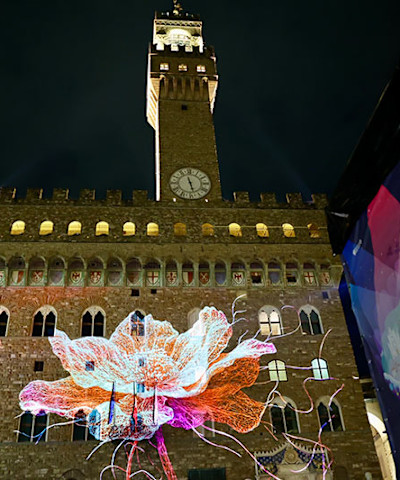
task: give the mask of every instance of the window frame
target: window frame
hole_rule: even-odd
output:
[[[25,411],[20,418],[19,427],[17,433],[17,443],[25,443],[42,442],[47,442],[48,438],[49,415],[47,412],[43,415],[34,415],[29,411]],[[44,429],[44,432],[39,439],[34,438],[34,434],[36,425],[36,418],[40,417],[42,416],[46,416],[46,425]],[[24,435],[21,431],[21,425],[22,419],[24,414],[28,414],[31,415],[30,436]],[[20,440],[20,435],[26,439],[27,440]]]
[[[36,310],[33,316],[32,323],[31,333],[31,337],[40,338],[47,338],[51,336],[54,336],[56,328],[57,328],[57,323],[58,317],[56,309],[53,306],[49,305],[44,305]],[[46,326],[46,322],[47,316],[51,313],[53,313],[55,317],[53,335],[44,335],[45,330]],[[41,335],[33,335],[34,328],[35,324],[35,318],[38,313],[41,313],[43,317],[42,330],[42,331]]]
[[[95,338],[96,337],[103,338],[105,337],[106,327],[106,316],[105,311],[101,307],[96,305],[92,305],[84,310],[81,315],[81,327],[80,331],[81,333],[81,337],[91,337]],[[103,317],[103,334],[101,335],[94,335],[95,325],[95,318],[99,312],[100,313],[101,313]],[[91,335],[83,335],[83,318],[86,313],[89,313],[91,317]]]
[[[272,419],[272,408],[279,408],[281,412],[283,427],[284,425],[284,432],[276,432],[279,433],[301,433],[301,429],[299,420],[299,416],[297,410],[297,406],[293,400],[287,397],[278,397],[274,399],[273,403],[270,408],[270,418],[273,428],[275,428]],[[297,432],[292,432],[288,431],[287,424],[288,424],[286,412],[286,408],[290,409],[294,413],[296,421]]]
[[[318,421],[320,428],[322,427],[320,415],[318,409],[321,404],[324,406],[327,411],[328,417],[329,417],[329,421],[323,431],[324,432],[328,431],[331,432],[342,432],[346,430],[343,417],[343,413],[342,408],[340,404],[335,397],[330,403],[335,405],[338,411],[341,429],[341,430],[337,429],[333,429],[333,421],[330,407],[329,406],[330,398],[326,396],[318,398],[315,404],[317,413]]]
[[[10,322],[10,313],[8,309],[5,306],[1,305],[0,306],[0,315],[3,315],[1,314],[6,313],[7,317],[6,324],[5,328],[4,335],[0,335],[0,339],[2,337],[7,337],[8,335],[9,326]]]
[[[265,305],[259,309],[258,314],[258,321],[261,335],[268,336],[278,336],[283,334],[283,326],[281,313],[278,308],[270,305]],[[279,321],[271,321],[271,314],[276,313],[278,316]],[[263,333],[262,325],[269,325],[269,332]],[[262,313],[266,314],[268,321],[261,321],[260,316]],[[279,333],[273,333],[274,330],[273,325],[279,325]]]
[[[321,316],[317,308],[311,305],[308,304],[301,307],[298,309],[299,314],[300,327],[303,334],[312,335],[320,335],[324,334],[324,330],[322,322]],[[316,334],[313,327],[313,323],[311,318],[311,314],[313,311],[317,314],[319,322],[319,326],[320,332]],[[310,332],[305,332],[303,328],[301,317],[301,316],[302,311],[307,316]]]
[[[319,357],[315,358],[311,361],[311,365],[313,372],[313,377],[317,380],[329,380],[330,378],[328,363],[325,359]]]
[[[269,361],[267,365],[271,382],[272,381],[277,382],[284,382],[288,381],[288,377],[287,373],[286,364],[283,360],[276,359]],[[275,373],[277,378],[276,379],[272,378],[271,372]],[[282,376],[284,378],[279,378]]]

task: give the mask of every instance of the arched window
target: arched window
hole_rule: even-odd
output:
[[[158,261],[154,260],[150,260],[145,266],[146,284],[146,286],[155,287],[160,286],[160,264]]]
[[[216,284],[221,286],[226,284],[226,267],[225,263],[221,261],[217,261],[215,265],[215,280]]]
[[[21,257],[13,257],[9,262],[9,284],[12,286],[24,286],[25,282],[25,268],[26,270],[25,260]]]
[[[134,311],[130,316],[131,334],[131,335],[137,337],[142,337],[146,335],[146,319],[144,313],[139,310]]]
[[[263,223],[257,223],[256,226],[256,231],[258,236],[264,238],[270,237],[269,236],[269,231],[267,225]]]
[[[313,375],[315,379],[320,380],[330,379],[328,368],[327,362],[323,359],[321,358],[317,358],[312,360],[311,364],[313,371]]]
[[[303,272],[304,284],[307,286],[314,286],[317,284],[316,277],[315,266],[312,262],[307,262],[303,264]]]
[[[123,236],[134,236],[136,232],[136,228],[134,223],[130,222],[126,222],[123,226]]]
[[[147,224],[147,236],[159,236],[159,228],[158,224],[151,222]]]
[[[178,274],[177,265],[175,261],[171,260],[167,262],[166,267],[166,271],[165,275],[166,279],[166,285],[169,286],[176,286],[178,283]]]
[[[278,434],[281,433],[287,433],[292,434],[299,433],[299,428],[297,415],[296,411],[296,407],[293,401],[285,398],[283,402],[281,398],[275,400],[270,412],[271,412],[271,422],[274,429],[274,433]]]
[[[281,335],[283,332],[281,317],[279,310],[273,306],[265,305],[260,309],[258,313],[259,325],[262,335]]]
[[[288,285],[296,285],[298,282],[298,267],[297,263],[293,262],[289,262],[287,263],[286,264],[286,281]]]
[[[329,285],[331,284],[330,265],[328,264],[321,264],[320,267],[320,273],[319,278],[321,286],[322,285]]]
[[[115,286],[122,285],[123,279],[123,269],[122,262],[117,258],[112,258],[108,261],[107,266],[107,281],[108,285],[113,286]]]
[[[40,257],[35,257],[30,260],[29,265],[29,285],[34,286],[44,286],[46,278],[45,273],[46,268],[44,259]]]
[[[296,237],[295,231],[293,225],[289,224],[290,223],[286,223],[282,224],[283,235],[287,238],[292,238]]]
[[[6,284],[6,263],[4,258],[2,257],[0,257],[0,286],[5,286]]]
[[[82,226],[80,222],[78,221],[73,221],[69,223],[67,231],[68,236],[80,235],[82,230]]]
[[[33,321],[32,336],[35,337],[45,337],[54,336],[57,315],[55,309],[48,305],[47,305],[40,308],[34,315]]]
[[[104,266],[103,261],[97,257],[92,259],[88,263],[88,282],[90,286],[104,286]]]
[[[323,429],[323,431],[343,431],[344,429],[340,406],[338,402],[334,398],[329,405],[330,397],[325,397],[318,402],[317,403],[318,406],[317,409],[320,425]]]
[[[241,237],[242,235],[242,231],[240,225],[236,223],[233,223],[229,224],[229,234],[232,236],[237,237]]]
[[[199,318],[199,313],[200,315],[201,309],[199,308],[193,308],[188,314],[187,318],[188,322],[188,329],[192,328]]]
[[[46,441],[48,421],[48,415],[42,412],[35,416],[28,411],[23,414],[20,418],[20,422],[18,434],[18,442],[31,442]]]
[[[234,262],[231,264],[232,286],[242,286],[246,284],[246,271],[245,266],[243,262],[237,261],[239,262]]]
[[[255,262],[250,263],[250,273],[251,283],[254,285],[258,285],[262,286],[264,283],[264,269],[262,263],[258,261],[253,261]]]
[[[132,258],[127,261],[126,267],[126,271],[127,285],[130,286],[137,286],[141,284],[141,274],[142,268],[140,260],[136,258]]]
[[[200,261],[199,266],[199,285],[201,286],[205,286],[209,285],[210,281],[210,267],[208,262],[206,261]]]
[[[24,233],[25,231],[25,222],[21,220],[18,220],[14,222],[13,223],[10,231],[11,235],[20,235]]]
[[[299,315],[301,324],[302,332],[306,334],[318,335],[323,333],[322,322],[319,313],[316,308],[310,305],[306,305],[301,307]]]
[[[186,286],[192,286],[194,282],[194,272],[193,263],[189,261],[187,261],[183,263],[182,268],[182,273],[183,285]]]
[[[48,278],[48,284],[52,286],[60,286],[64,285],[64,280],[65,264],[64,260],[60,257],[56,257],[51,259],[49,263]]]
[[[202,235],[205,236],[214,236],[214,227],[210,223],[206,223],[202,225]]]
[[[82,259],[75,257],[69,262],[68,273],[68,282],[70,286],[84,286],[85,269],[84,264]]]
[[[319,229],[317,225],[313,223],[309,223],[307,226],[309,231],[309,234],[311,238],[320,238],[320,236]]]
[[[268,278],[269,284],[274,285],[279,285],[282,281],[282,277],[281,266],[278,262],[274,261],[272,261],[268,263]]]
[[[96,236],[109,235],[109,225],[107,222],[103,221],[99,221],[96,225],[95,234]]]
[[[41,223],[39,231],[39,235],[44,236],[48,235],[52,233],[53,233],[54,226],[52,221],[46,220]]]
[[[85,310],[82,316],[82,325],[81,336],[97,336],[102,337],[104,336],[105,316],[105,312],[101,308],[96,306],[92,306]]]
[[[83,410],[79,410],[76,414],[74,418],[73,431],[73,436],[72,441],[82,441],[95,440],[95,438],[90,432],[87,423],[87,419],[85,414]]]
[[[9,318],[10,316],[8,309],[3,306],[0,306],[0,337],[3,337],[7,335]]]
[[[273,360],[268,363],[268,367],[270,379],[272,381],[287,381],[287,376],[285,363],[283,361],[279,360]]]
[[[89,430],[89,432],[96,440],[100,440],[101,428],[101,416],[100,412],[96,409],[92,410],[87,418],[87,422]]]
[[[174,226],[174,235],[177,236],[185,236],[187,235],[187,231],[186,224],[182,223],[175,223]]]

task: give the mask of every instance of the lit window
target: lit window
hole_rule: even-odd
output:
[[[285,237],[289,238],[293,238],[296,237],[295,231],[293,226],[292,225],[288,223],[284,223],[282,226],[283,233]]]
[[[39,232],[40,233],[38,234],[43,236],[51,234],[53,231],[53,226],[54,228],[53,222],[49,221],[43,221],[40,226]]]
[[[44,306],[37,311],[34,316],[33,322],[32,337],[45,337],[54,336],[55,327],[56,321],[56,312],[53,307],[48,306]]]
[[[24,233],[25,231],[25,222],[20,220],[18,220],[13,223],[11,227],[11,235],[20,235]]]
[[[313,371],[313,375],[315,379],[320,380],[325,380],[330,378],[327,363],[324,359],[320,358],[317,358],[312,360],[311,364]]]
[[[213,225],[209,224],[210,223],[206,223],[202,225],[202,235],[205,236],[213,236],[214,234],[214,229]]]
[[[270,379],[272,381],[287,381],[287,376],[285,363],[283,361],[279,360],[273,360],[268,363],[268,367]]]
[[[288,433],[290,434],[299,433],[299,429],[297,416],[295,404],[291,400],[283,401],[281,399],[277,399],[271,409],[271,422],[274,429],[274,433],[278,434],[281,433]]]
[[[135,234],[135,224],[131,222],[126,222],[123,226],[123,235],[126,236],[134,236]]]
[[[92,306],[85,311],[82,316],[82,323],[81,336],[97,336],[101,337],[104,336],[104,332],[105,314],[103,310],[96,306]]]
[[[31,442],[46,441],[46,434],[48,423],[48,418],[47,414],[43,411],[36,416],[32,415],[29,411],[23,414],[20,418],[20,422],[18,434],[18,442]]]
[[[317,225],[313,223],[309,223],[307,226],[309,231],[309,234],[311,238],[320,238],[320,235],[319,230]]]
[[[177,236],[185,236],[187,235],[187,231],[186,226],[184,223],[175,223],[174,226],[174,235]]]
[[[132,336],[140,337],[145,336],[145,330],[146,325],[145,320],[145,316],[141,311],[137,310],[133,313],[132,313],[130,317],[131,333]]]
[[[205,65],[197,65],[196,69],[198,73],[206,73],[206,69]]]
[[[241,237],[242,235],[242,231],[240,225],[236,223],[231,223],[229,226],[229,234],[232,236],[237,237]]]
[[[259,325],[262,335],[282,335],[282,323],[280,314],[279,310],[272,306],[267,305],[261,308],[258,313]]]
[[[329,398],[320,401],[317,408],[318,416],[320,425],[323,431],[342,431],[344,430],[342,418],[341,411],[340,407],[336,400],[332,400],[331,403]]]
[[[314,286],[317,284],[316,277],[315,266],[313,263],[309,262],[303,264],[303,274],[304,282],[306,286]]]
[[[169,64],[167,63],[161,63],[160,66],[160,71],[168,71],[169,69]]]
[[[186,72],[188,70],[188,66],[185,64],[179,64],[178,69],[181,72]]]
[[[79,410],[76,414],[74,418],[73,432],[73,436],[72,441],[82,441],[95,440],[95,437],[90,433],[87,422],[87,418],[83,410]]]
[[[302,332],[306,334],[318,335],[323,333],[322,325],[320,316],[317,310],[313,307],[309,305],[301,307],[299,317],[300,315],[300,320],[301,324]]]
[[[6,336],[8,328],[9,316],[9,312],[4,306],[0,306],[0,337]]]
[[[147,224],[147,236],[158,236],[159,234],[159,228],[158,224],[151,222]]]
[[[68,226],[67,233],[69,236],[80,235],[81,233],[82,227],[80,222],[76,221],[71,221]]]
[[[250,265],[250,273],[251,283],[254,285],[263,285],[264,281],[263,275],[264,271],[263,264],[262,266],[261,262],[255,261],[257,262],[252,262]]]
[[[298,268],[297,264],[293,262],[288,262],[290,263],[286,263],[286,280],[289,285],[296,285],[298,282]]]
[[[95,232],[96,236],[107,235],[109,235],[109,225],[108,223],[104,221],[101,221],[96,224],[96,228]]]
[[[263,223],[260,223],[256,224],[256,231],[258,236],[264,238],[269,237],[269,233],[267,225],[266,225]]]
[[[281,283],[282,279],[281,269],[281,265],[275,261],[271,261],[268,265],[268,279],[270,284],[273,285],[277,285]]]

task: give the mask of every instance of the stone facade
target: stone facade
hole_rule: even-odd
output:
[[[2,391],[0,441],[0,479],[95,479],[109,462],[115,445],[104,445],[86,462],[86,457],[97,444],[93,441],[72,441],[72,424],[48,429],[45,442],[18,442],[17,431],[20,427],[18,395],[24,386],[34,379],[54,380],[67,376],[45,336],[34,336],[34,315],[44,307],[56,315],[56,327],[75,339],[82,335],[82,315],[93,306],[104,316],[104,335],[108,338],[117,326],[131,311],[138,310],[161,320],[169,320],[180,333],[190,327],[200,308],[213,305],[231,317],[232,302],[242,294],[236,308],[246,310],[245,320],[235,325],[230,349],[243,334],[254,335],[259,329],[265,307],[273,307],[279,312],[281,333],[292,333],[285,337],[271,336],[278,353],[261,359],[263,367],[274,359],[286,362],[287,381],[279,382],[279,391],[301,411],[311,411],[298,414],[299,437],[316,440],[320,426],[317,408],[310,409],[310,399],[303,388],[303,382],[312,375],[311,362],[318,357],[323,334],[329,331],[322,352],[332,379],[324,381],[307,381],[307,387],[314,406],[345,385],[335,398],[339,407],[343,431],[325,428],[321,439],[331,450],[330,457],[333,461],[333,479],[363,480],[369,471],[374,479],[381,479],[356,367],[338,292],[341,270],[340,260],[332,256],[328,238],[324,210],[327,198],[315,194],[312,202],[304,203],[299,194],[289,194],[287,203],[278,203],[273,194],[262,194],[259,202],[250,202],[248,192],[237,192],[233,203],[220,198],[218,166],[210,161],[209,175],[215,186],[209,201],[172,199],[170,193],[159,202],[148,199],[146,192],[135,191],[130,199],[123,199],[119,191],[109,191],[105,200],[97,200],[93,190],[83,190],[79,199],[69,199],[68,190],[56,189],[51,199],[42,198],[41,190],[29,190],[25,198],[19,198],[14,189],[2,188],[0,195],[0,311],[7,320],[0,346]],[[191,432],[165,427],[166,443],[179,480],[187,479],[190,469],[225,468],[227,480],[255,479],[255,462],[243,452],[242,458],[203,442]],[[277,432],[275,440],[265,427],[272,428],[269,409],[264,415],[265,424],[246,435],[236,435],[252,453],[269,458],[286,447],[283,464],[274,465],[283,478],[322,478],[319,469],[293,476],[289,467],[303,466],[298,455]],[[196,118],[207,127],[198,129],[196,143],[208,142],[210,159],[214,150],[210,97],[206,97],[207,109],[197,108]],[[248,394],[264,402],[275,383],[268,369],[264,369]],[[310,334],[298,324],[301,310],[309,312],[311,307],[319,316],[321,330]],[[141,464],[158,478],[160,466],[155,449],[144,441],[146,453],[141,454]],[[237,448],[230,439],[216,435],[211,441]],[[81,223],[80,233],[67,232],[73,221]],[[63,422],[62,418],[51,415],[48,424]],[[166,138],[169,150],[180,139]],[[42,222],[51,222],[50,229],[40,232]],[[134,230],[123,230],[126,222],[134,223]],[[309,447],[304,439],[297,443],[303,450]],[[120,451],[116,463],[124,465],[124,457]],[[38,371],[35,362],[43,362],[43,369]],[[234,434],[233,430],[215,425],[219,429]],[[258,338],[265,338],[265,324]],[[158,225],[158,235],[154,230],[149,223]],[[174,169],[186,165],[175,161]],[[109,470],[102,478],[112,479]],[[201,55],[197,50],[184,55]],[[167,105],[166,116],[172,114]],[[154,464],[149,463],[147,452]]]

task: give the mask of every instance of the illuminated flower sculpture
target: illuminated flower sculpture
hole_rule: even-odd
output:
[[[60,359],[64,368],[69,371],[70,376],[54,382],[34,381],[27,385],[20,394],[20,407],[35,414],[45,411],[73,419],[82,410],[88,417],[88,425],[91,432],[98,440],[105,441],[121,439],[137,442],[155,436],[160,457],[168,479],[176,478],[168,458],[161,430],[163,424],[186,429],[196,428],[211,419],[228,425],[238,432],[245,433],[258,426],[265,408],[264,404],[251,399],[240,389],[253,385],[259,373],[259,356],[277,351],[273,344],[259,341],[254,338],[242,341],[231,352],[223,353],[232,335],[232,326],[221,311],[206,306],[201,312],[198,321],[187,332],[180,334],[166,321],[155,321],[150,314],[144,318],[138,312],[130,314],[117,328],[109,340],[99,337],[86,337],[71,341],[63,331],[56,330],[54,337],[48,337],[54,352]],[[127,479],[132,466],[128,465]]]

